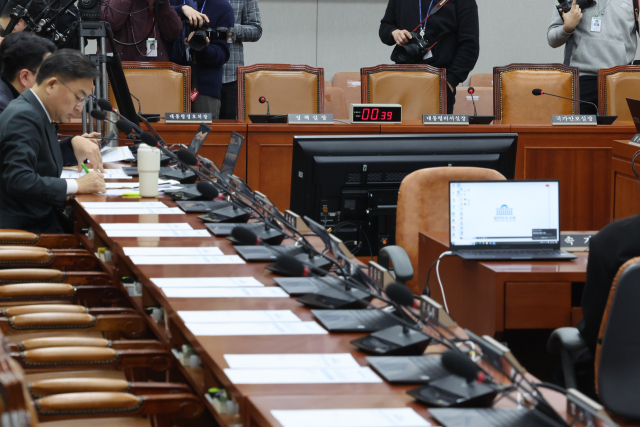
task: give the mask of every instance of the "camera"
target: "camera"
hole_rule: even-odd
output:
[[[391,60],[398,64],[408,64],[417,63],[423,59],[429,48],[428,41],[415,32],[411,32],[412,39],[411,37],[406,45],[400,46],[396,46],[391,56]]]
[[[81,20],[86,21],[101,21],[102,19],[101,5],[102,1],[100,0],[79,0],[77,3],[77,8],[79,9]]]
[[[191,29],[194,33],[189,42],[189,47],[195,51],[202,51],[207,45],[206,39],[213,40],[224,40],[231,45],[236,39],[236,33],[235,28],[231,28],[221,27],[213,29],[207,26],[196,29]]]
[[[556,7],[560,15],[567,13],[571,10],[573,1],[571,0],[565,0],[557,3]],[[595,0],[577,0],[576,4],[584,11],[584,10],[593,6]]]

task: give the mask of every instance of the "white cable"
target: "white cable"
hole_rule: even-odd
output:
[[[446,251],[441,254],[438,259],[436,265],[436,271],[437,277],[440,287],[446,312],[449,314],[449,311],[442,282],[439,273],[439,267],[440,261],[443,257],[452,255],[454,254],[450,251]]]

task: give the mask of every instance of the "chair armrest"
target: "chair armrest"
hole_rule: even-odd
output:
[[[0,242],[0,251],[30,251],[34,253],[45,253],[49,254],[53,253],[49,249],[45,247],[35,246],[11,245],[2,245]]]
[[[73,285],[84,285],[105,286],[113,284],[109,275],[103,272],[64,272],[56,269],[34,268],[21,268],[19,269],[0,269],[0,284],[27,283],[31,283],[35,282],[42,283],[67,283]]]
[[[57,378],[33,382],[28,384],[29,391],[34,398],[38,398],[57,394],[87,392],[115,392],[128,393],[139,396],[163,394],[171,394],[182,393],[187,394],[191,393],[190,387],[185,384],[175,383],[133,382],[128,382],[124,380],[101,378]]]
[[[177,414],[184,418],[195,418],[202,414],[204,407],[203,403],[193,394],[175,394],[138,397],[127,393],[107,393],[98,392],[94,393],[74,393],[50,396],[39,399],[34,402],[40,422],[74,418],[101,417],[120,417],[124,415],[152,415]]]
[[[105,331],[117,331],[122,332],[130,337],[136,337],[142,335],[146,330],[146,324],[143,318],[135,314],[98,315],[94,316],[89,314],[73,313],[32,313],[15,316],[10,318],[0,318],[0,328],[7,333],[28,332],[41,332],[45,330],[82,330]]]
[[[104,303],[117,303],[123,299],[125,295],[122,289],[111,286],[95,286],[81,285],[76,287],[69,284],[59,283],[26,283],[22,284],[0,285],[0,302],[41,301],[57,301],[61,300],[80,301],[100,301]]]
[[[9,350],[15,352],[27,350],[32,350],[40,348],[61,347],[95,347],[112,348],[116,350],[165,350],[164,344],[156,340],[120,340],[112,341],[100,338],[73,337],[56,336],[58,337],[48,337],[28,339],[21,342],[8,344]]]
[[[27,244],[34,245],[38,243],[40,239],[39,235],[29,232],[21,230],[9,229],[0,229],[0,245],[6,245]]]
[[[581,350],[587,348],[587,344],[586,343],[580,334],[578,328],[568,327],[562,327],[564,328],[559,328],[553,331],[549,338],[547,345],[547,351],[552,354],[558,354],[561,350],[574,351]]]
[[[120,307],[103,307],[87,308],[81,305],[69,304],[35,304],[33,305],[25,305],[3,308],[5,309],[0,310],[0,317],[11,317],[24,314],[41,313],[87,313],[96,316],[96,315],[119,314],[136,314],[136,311],[130,308]]]
[[[61,249],[75,248],[79,247],[79,243],[76,237],[71,234],[43,234],[39,235],[21,230],[5,229],[0,229],[0,245],[32,245],[32,246]]]
[[[70,234],[42,234],[39,236],[39,240],[36,244],[40,246],[46,247],[52,249],[70,249],[77,248],[81,245],[78,240],[74,235]]]
[[[0,267],[5,266],[12,266],[29,265],[34,266],[51,264],[54,259],[54,254],[47,250],[43,252],[40,248],[29,248],[27,249],[17,249],[13,251],[5,251],[7,250],[0,251]]]

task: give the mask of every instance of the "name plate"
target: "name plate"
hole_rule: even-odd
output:
[[[212,123],[212,113],[165,113],[165,122],[168,123]]]
[[[469,125],[469,115],[451,115],[447,114],[437,115],[432,115],[425,114],[423,117],[423,125]]]
[[[597,232],[586,233],[566,232],[561,232],[561,249],[562,249],[568,252],[584,252],[589,251],[589,244],[591,239]]]
[[[597,120],[596,115],[551,115],[552,125],[597,125]]]
[[[334,124],[333,114],[288,114],[288,124]]]

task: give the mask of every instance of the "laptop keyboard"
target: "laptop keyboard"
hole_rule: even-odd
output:
[[[533,254],[538,255],[554,255],[560,252],[558,250],[546,249],[540,249],[518,250],[505,249],[503,250],[468,250],[458,251],[459,253],[464,254],[477,254],[479,253],[489,255],[529,255]]]

